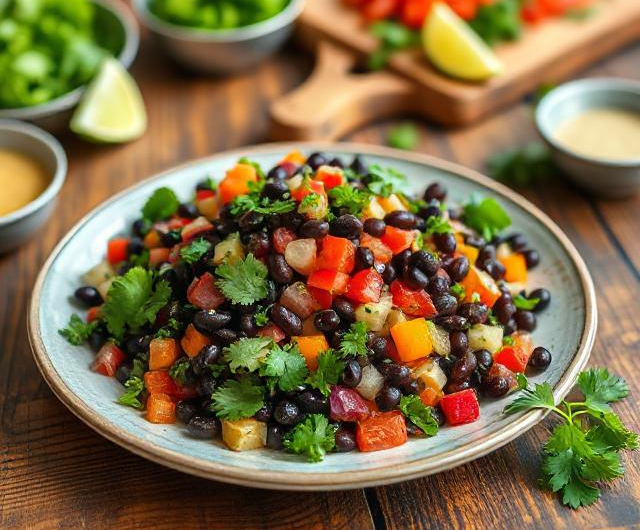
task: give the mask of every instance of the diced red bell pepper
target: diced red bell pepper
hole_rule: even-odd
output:
[[[308,290],[316,302],[319,309],[328,309],[332,307],[333,299],[332,295],[329,291],[317,288],[312,286],[308,286]]]
[[[367,418],[358,422],[356,430],[356,440],[359,450],[365,452],[381,450],[392,448],[406,443],[407,439],[407,433],[405,420],[403,415],[399,410],[380,413],[373,413]]]
[[[416,236],[415,230],[404,230],[388,225],[385,228],[385,232],[381,239],[382,242],[391,250],[394,255],[399,253],[411,246]]]
[[[115,265],[121,262],[126,260],[128,256],[128,252],[129,238],[119,238],[117,239],[113,239],[108,242],[107,255],[107,259],[111,265]]]
[[[183,386],[176,383],[176,389],[171,397],[176,401],[180,401],[188,399],[192,399],[198,397],[199,394],[197,388],[194,386]]]
[[[533,350],[533,346],[531,336],[527,333],[515,333],[511,336],[515,344],[505,346],[499,351],[494,354],[494,362],[501,364],[513,372],[522,374],[525,370]]]
[[[126,356],[119,347],[111,343],[105,343],[100,349],[91,365],[91,370],[102,375],[110,377],[114,376],[119,365],[125,360]]]
[[[334,187],[342,185],[344,181],[343,172],[341,168],[329,166],[321,166],[317,171],[313,179],[323,182],[325,190],[329,190]]]
[[[391,261],[393,254],[390,248],[378,238],[371,236],[366,233],[362,233],[360,240],[360,246],[371,250],[374,256],[376,262],[385,264]]]
[[[322,239],[322,247],[317,260],[317,266],[319,269],[332,270],[336,270],[347,274],[351,273],[355,265],[355,247],[348,239],[344,238],[328,235]]]
[[[307,283],[309,286],[324,290],[331,295],[343,294],[346,290],[349,282],[349,277],[347,274],[334,270],[317,270],[309,276]]]
[[[478,7],[478,0],[447,0],[447,3],[455,13],[459,16],[464,20],[469,21],[473,19],[476,15]]]
[[[157,370],[155,371],[147,371],[144,375],[144,382],[146,390],[151,394],[162,394],[173,395],[177,392],[178,386],[166,370]]]
[[[171,250],[165,247],[161,247],[157,248],[149,249],[149,264],[151,267],[155,267],[164,262],[169,261]]]
[[[282,329],[275,324],[271,323],[259,329],[258,336],[262,337],[271,338],[276,344],[286,338],[286,335]]]
[[[102,318],[102,312],[101,307],[103,306],[95,306],[90,308],[89,307],[86,318],[87,322],[90,323],[96,320],[98,320]]]
[[[211,273],[207,272],[198,278],[195,278],[187,289],[187,300],[193,305],[201,309],[215,309],[224,303],[225,297],[215,284],[215,280]]]
[[[287,245],[291,242],[297,239],[296,233],[288,228],[281,227],[274,230],[272,237],[273,243],[274,248],[277,253],[284,255]]]
[[[325,190],[323,182],[316,180],[304,179],[301,185],[295,189],[291,191],[291,197],[298,202],[300,202],[307,196],[313,193],[317,194],[321,196],[326,196]]]
[[[461,391],[446,395],[441,398],[439,404],[446,418],[448,424],[454,426],[473,422],[478,419],[480,414],[479,405],[476,393],[473,389],[467,389]]]
[[[180,217],[174,217],[167,222],[167,230],[178,230],[191,223],[192,219]]]
[[[371,22],[387,19],[387,18],[391,17],[398,6],[398,0],[371,0],[363,7],[362,12],[366,21]]]
[[[400,18],[403,24],[414,29],[420,29],[423,25],[426,18],[434,1],[435,0],[405,0],[404,4],[402,5]]]
[[[189,242],[195,238],[199,234],[209,231],[213,229],[213,225],[204,217],[200,216],[184,227],[181,234],[183,242]]]
[[[369,416],[370,412],[367,404],[356,390],[349,388],[336,385],[332,387],[329,399],[330,418],[337,421],[357,421],[362,420]]]
[[[203,200],[209,198],[215,197],[215,192],[212,190],[197,190],[196,193],[196,198],[198,201]]]
[[[379,302],[382,287],[384,284],[382,277],[375,269],[372,268],[359,271],[352,277],[348,284],[345,296],[353,301],[362,303]]]
[[[418,317],[431,317],[435,315],[437,311],[429,295],[423,289],[415,290],[411,289],[401,280],[396,280],[391,284],[390,289],[393,299],[393,304],[400,309],[407,315]]]

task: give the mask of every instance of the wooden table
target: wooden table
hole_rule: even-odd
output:
[[[626,476],[604,491],[601,503],[578,512],[562,507],[554,496],[535,489],[541,446],[552,423],[549,419],[509,445],[478,461],[432,477],[393,486],[335,493],[294,493],[253,490],[204,480],[169,470],[131,454],[104,439],[80,422],[54,397],[35,367],[27,340],[25,313],[35,275],[53,246],[81,216],[109,196],[143,178],[181,162],[241,145],[265,140],[268,101],[301,82],[311,68],[310,59],[291,49],[262,66],[255,73],[228,80],[209,80],[178,73],[145,41],[134,70],[149,109],[150,125],[145,138],[121,147],[92,146],[70,137],[63,139],[70,161],[69,174],[56,214],[38,236],[18,251],[0,259],[0,526],[4,530],[89,529],[93,530],[174,529],[399,529],[548,528],[567,529],[640,528],[640,459],[625,456]],[[620,202],[603,202],[576,192],[559,179],[525,194],[552,216],[568,234],[589,265],[598,290],[600,327],[591,362],[628,377],[633,396],[615,408],[632,428],[640,430],[640,373],[636,370],[640,343],[640,216],[640,197]],[[450,132],[423,125],[419,150],[481,169],[488,154],[534,138],[530,107],[524,103],[471,128]],[[640,44],[595,67],[590,73],[640,77]],[[383,144],[388,123],[354,133],[350,140]]]

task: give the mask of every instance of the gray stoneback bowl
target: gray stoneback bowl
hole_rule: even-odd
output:
[[[63,149],[59,142],[51,135],[35,126],[22,122],[10,120],[0,120],[0,149],[8,149],[20,152],[39,162],[47,171],[51,178],[50,184],[39,197],[23,207],[4,216],[0,216],[0,254],[13,249],[21,244],[38,230],[50,216],[55,206],[57,197],[66,177],[67,169],[67,160]]]
[[[99,36],[105,38],[104,46],[109,42],[109,48],[116,50],[116,58],[127,68],[131,66],[138,52],[140,37],[137,23],[131,11],[119,1],[99,0],[91,0],[96,6],[96,27],[99,31]],[[11,119],[28,121],[53,133],[58,133],[66,131],[74,109],[79,102],[86,87],[81,86],[48,102],[33,106],[10,109],[0,109],[0,119]]]
[[[302,11],[304,0],[292,0],[283,11],[273,17],[258,23],[239,28],[220,30],[209,30],[177,25],[161,19],[148,9],[149,0],[133,0],[132,5],[143,25],[149,29],[159,43],[173,60],[191,70],[207,74],[217,74],[224,75],[237,73],[253,67],[277,51],[291,34],[294,23]]]
[[[640,156],[634,159],[624,160],[609,160],[575,153],[555,140],[554,135],[556,129],[562,122],[588,109],[598,107],[610,107],[630,110],[640,114],[640,82],[616,78],[590,78],[570,82],[559,86],[544,97],[536,109],[536,124],[539,132],[550,148],[555,162],[571,180],[581,187],[601,198],[617,199],[627,197],[640,190]]]

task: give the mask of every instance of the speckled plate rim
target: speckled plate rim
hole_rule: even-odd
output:
[[[595,339],[597,320],[595,289],[586,265],[570,240],[550,218],[526,199],[510,189],[475,171],[429,155],[402,151],[384,147],[352,143],[287,142],[244,147],[220,153],[171,168],[120,192],[87,214],[69,231],[52,252],[40,271],[33,290],[27,317],[28,335],[35,361],[45,380],[59,399],[80,419],[104,437],[138,455],[176,470],[205,478],[246,486],[270,489],[315,491],[359,488],[383,485],[413,479],[447,470],[483,456],[503,446],[528,430],[544,418],[546,411],[531,411],[516,419],[500,430],[475,443],[408,463],[385,466],[382,458],[380,466],[354,472],[340,472],[297,474],[276,474],[267,470],[249,470],[197,459],[162,447],[136,436],[93,414],[84,406],[84,402],[72,392],[54,368],[47,354],[41,335],[38,315],[43,284],[51,266],[58,255],[88,219],[107,208],[133,190],[153,180],[197,164],[235,155],[262,154],[299,149],[311,151],[326,150],[384,157],[415,163],[454,173],[483,186],[529,212],[556,238],[568,255],[579,276],[585,307],[585,322],[578,349],[571,362],[554,388],[555,402],[562,400],[572,387],[579,373],[586,365]]]

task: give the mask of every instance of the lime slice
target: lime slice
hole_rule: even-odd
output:
[[[499,74],[504,67],[501,62],[483,40],[457,15],[443,2],[434,3],[422,29],[422,41],[425,52],[434,65],[445,73],[461,79],[477,81],[484,80]]]
[[[112,143],[118,143],[130,141],[139,137],[145,132],[147,124],[147,117],[143,100],[135,81],[123,66],[117,60],[109,58],[103,61],[99,71],[86,90],[70,122],[70,128],[76,133],[93,141]]]

